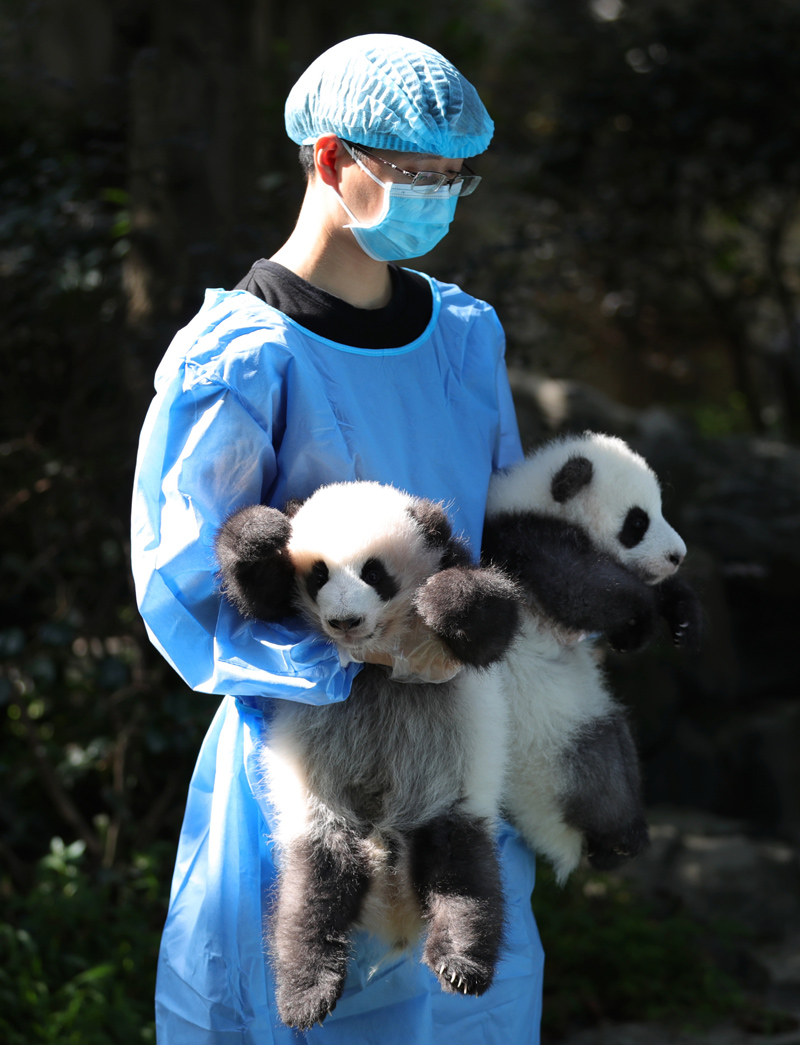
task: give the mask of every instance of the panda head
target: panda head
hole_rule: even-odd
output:
[[[598,546],[650,584],[656,584],[675,573],[686,555],[686,547],[682,539],[663,517],[659,482],[649,465],[621,439],[587,431],[582,436],[565,438],[546,445],[529,457],[521,465],[493,480],[488,509],[490,513],[530,511],[565,520],[582,528]]]
[[[410,496],[394,488],[373,482],[352,482],[323,486],[291,513],[292,530],[288,550],[296,570],[296,604],[308,621],[339,647],[348,652],[390,650],[410,622],[413,596],[426,579],[440,569],[444,545],[452,538],[443,508]]]

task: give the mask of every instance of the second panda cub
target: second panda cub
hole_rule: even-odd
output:
[[[505,748],[504,703],[490,671],[467,670],[440,684],[394,680],[386,667],[368,663],[357,674],[347,701],[319,706],[277,699],[264,740],[263,763],[270,797],[276,813],[280,856],[278,889],[268,927],[279,1014],[285,1024],[305,1030],[326,1017],[343,991],[351,931],[359,927],[380,935],[390,947],[409,947],[423,935],[422,957],[446,991],[480,995],[492,982],[503,933],[503,892],[494,836],[502,789]],[[244,615],[274,622],[299,611],[314,630],[337,647],[343,660],[393,652],[408,645],[423,623],[459,664],[483,669],[502,658],[517,629],[520,599],[515,585],[497,570],[472,567],[441,506],[374,482],[351,482],[322,487],[303,503],[287,506],[286,513],[264,506],[247,507],[234,514],[219,532],[216,549],[226,595]]]
[[[660,615],[664,617],[678,646],[697,643],[701,614],[695,594],[676,574],[687,552],[684,542],[663,517],[659,483],[646,462],[620,439],[590,432],[547,444],[511,470],[494,477],[490,490],[483,546],[484,560],[503,566],[520,584],[528,601],[521,634],[503,664],[509,715],[509,777],[505,802],[508,813],[531,847],[549,860],[562,883],[578,864],[585,850],[594,867],[607,870],[644,849],[649,839],[641,795],[639,759],[624,710],[608,691],[588,635],[603,634],[617,651],[638,649],[649,639]]]

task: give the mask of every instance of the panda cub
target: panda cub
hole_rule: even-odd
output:
[[[351,929],[359,927],[380,935],[390,947],[407,947],[424,937],[422,957],[446,991],[480,995],[490,986],[502,942],[504,902],[495,839],[505,760],[504,705],[492,670],[480,671],[502,658],[516,632],[520,613],[517,587],[496,569],[473,567],[440,506],[375,482],[351,482],[322,487],[303,503],[288,505],[286,514],[265,506],[246,507],[232,516],[218,532],[216,551],[225,593],[243,615],[275,622],[298,610],[315,630],[337,647],[343,660],[361,660],[368,653],[393,653],[423,622],[466,669],[442,684],[393,680],[387,668],[368,663],[357,673],[348,700],[320,707],[277,699],[263,747],[264,776],[276,814],[280,857],[277,893],[268,931],[280,1018],[288,1025],[305,1030],[331,1012],[344,987]]]
[[[561,883],[577,865],[585,849],[593,866],[607,870],[642,850],[650,841],[641,797],[639,760],[624,712],[608,691],[587,635],[602,633],[617,651],[638,649],[650,638],[659,616],[665,617],[677,645],[696,644],[701,616],[695,593],[675,575],[687,552],[684,542],[662,516],[659,482],[645,461],[620,439],[590,432],[549,443],[509,471],[495,475],[490,489],[483,545],[484,560],[500,565],[523,586],[527,604],[521,635],[504,662],[504,677],[509,716],[509,781],[505,802],[507,812],[530,846],[550,860]]]

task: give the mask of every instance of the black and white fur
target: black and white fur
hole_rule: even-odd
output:
[[[423,958],[446,991],[480,995],[490,986],[501,947],[504,903],[494,836],[502,792],[506,742],[504,704],[492,670],[466,670],[451,681],[437,684],[392,680],[387,668],[368,664],[357,674],[348,700],[320,707],[277,700],[262,750],[265,776],[276,815],[280,860],[278,890],[268,928],[280,1017],[286,1024],[304,1029],[325,1018],[343,991],[351,930],[357,927],[379,934],[392,947],[406,947],[424,934]],[[286,514],[260,505],[240,510],[221,528],[216,547],[225,593],[244,615],[275,621],[295,609],[348,659],[361,660],[367,652],[393,652],[421,619],[462,663],[484,669],[502,657],[516,632],[519,615],[518,589],[498,570],[473,568],[440,506],[376,483],[360,482],[325,486]]]
[[[700,625],[700,609],[692,590],[675,575],[687,552],[684,542],[662,516],[660,485],[647,463],[621,440],[594,432],[549,443],[508,472],[495,476],[490,490],[483,546],[484,560],[500,565],[522,584],[528,604],[520,637],[504,662],[509,718],[509,782],[504,805],[530,846],[551,861],[559,881],[565,881],[587,850],[591,864],[608,870],[648,845],[648,829],[642,804],[639,759],[624,711],[608,691],[588,635],[604,634],[616,650],[638,649],[650,638],[660,614],[666,618],[676,644],[695,643]]]

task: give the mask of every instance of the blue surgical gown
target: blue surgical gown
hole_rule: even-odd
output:
[[[281,505],[330,481],[374,479],[447,504],[455,529],[479,548],[489,474],[519,458],[521,450],[503,359],[504,338],[494,310],[456,288],[431,280],[432,319],[419,339],[401,348],[377,350],[348,347],[310,332],[246,291],[208,291],[201,311],[173,340],[156,374],[156,393],[142,431],[135,485],[132,530],[133,563],[139,606],[152,641],[192,688],[225,696],[201,749],[190,787],[159,958],[156,999],[159,1045],[261,1045],[305,1041],[334,1045],[534,1045],[539,1039],[543,954],[529,903],[535,875],[532,857],[512,828],[504,824],[498,838],[509,909],[504,954],[493,987],[481,999],[445,994],[417,954],[381,963],[381,947],[367,934],[357,933],[344,995],[326,1022],[303,1035],[283,1026],[276,1016],[270,967],[264,956],[262,925],[275,875],[270,809],[258,771],[257,751],[275,697],[319,704],[346,699],[357,665],[341,668],[334,650],[295,622],[280,626],[242,620],[218,594],[213,553],[214,532],[234,509],[250,503]]]

